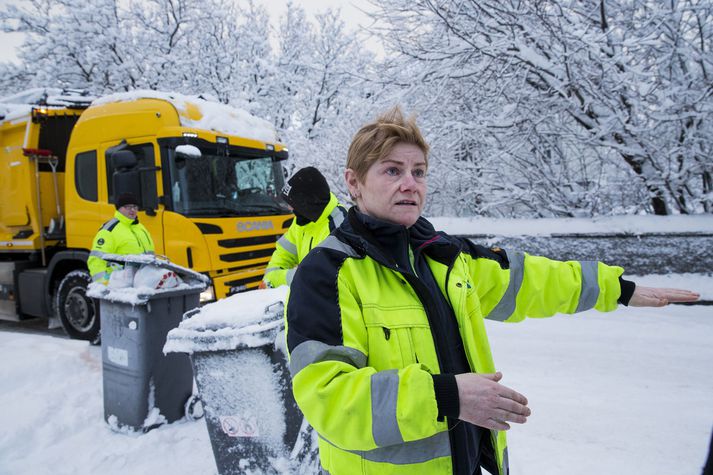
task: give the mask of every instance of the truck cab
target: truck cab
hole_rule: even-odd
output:
[[[94,99],[88,107],[53,107],[47,104],[34,105],[24,123],[18,118],[14,137],[1,135],[5,147],[8,141],[21,142],[22,156],[15,154],[16,170],[11,168],[12,157],[2,157],[0,172],[9,176],[23,168],[25,176],[17,179],[17,188],[28,188],[14,193],[13,205],[2,208],[0,231],[6,244],[1,253],[5,262],[13,262],[13,269],[6,268],[5,288],[14,297],[16,315],[57,316],[70,337],[95,340],[99,329],[98,306],[85,294],[90,279],[85,263],[95,234],[115,213],[114,201],[119,194],[130,191],[140,199],[139,221],[151,232],[157,252],[175,263],[209,275],[213,284],[203,297],[208,301],[258,287],[277,240],[288,228],[293,216],[278,195],[285,181],[281,162],[287,158],[287,148],[278,141],[273,126],[239,109],[197,97],[151,91],[136,91]],[[51,142],[41,137],[56,136]]]

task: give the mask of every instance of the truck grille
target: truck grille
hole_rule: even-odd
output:
[[[274,246],[270,247],[272,248],[267,249],[251,251],[240,252],[220,255],[220,260],[226,262],[234,262],[244,260],[249,260],[267,257],[270,257],[274,251]]]

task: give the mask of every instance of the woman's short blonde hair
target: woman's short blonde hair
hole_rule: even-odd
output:
[[[399,143],[407,143],[417,145],[423,152],[428,167],[428,155],[429,147],[419,129],[414,116],[405,119],[399,106],[395,106],[382,114],[374,121],[363,126],[355,135],[349,148],[346,167],[354,171],[358,180],[363,182],[369,168],[375,163],[389,155],[394,146]]]

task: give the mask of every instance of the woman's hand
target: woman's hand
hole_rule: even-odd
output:
[[[519,393],[499,383],[503,376],[499,371],[493,374],[462,373],[455,376],[458,387],[460,403],[460,419],[485,428],[499,430],[507,430],[511,427],[506,421],[518,423],[525,423],[531,412],[527,405],[527,398]]]
[[[637,285],[629,302],[629,306],[638,307],[661,307],[673,302],[694,302],[700,298],[700,294],[687,290],[679,289],[661,288],[645,287]]]

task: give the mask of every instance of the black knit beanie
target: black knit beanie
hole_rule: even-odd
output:
[[[282,191],[282,198],[294,209],[296,214],[301,215],[313,222],[319,218],[330,200],[330,191],[329,186],[324,176],[315,167],[305,167],[300,170],[289,179]]]
[[[115,203],[116,209],[120,208],[127,205],[139,205],[139,202],[137,198],[133,193],[127,192],[128,193],[123,193],[118,196]]]

